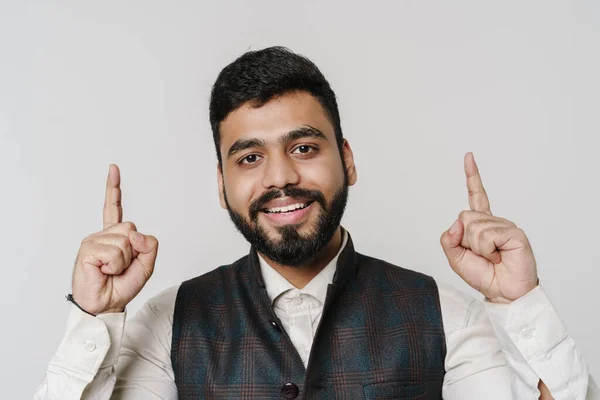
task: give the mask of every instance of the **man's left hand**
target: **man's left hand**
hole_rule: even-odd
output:
[[[509,303],[521,297],[536,287],[538,283],[536,263],[530,244],[523,230],[509,220],[492,215],[489,200],[482,183],[480,175],[472,153],[466,153],[465,158],[465,169],[469,199],[470,210],[462,211],[452,227],[442,234],[440,241],[451,267],[462,279],[485,296],[489,301],[499,303]]]

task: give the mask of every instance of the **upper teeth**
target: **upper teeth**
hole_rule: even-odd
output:
[[[268,208],[266,211],[270,213],[276,213],[287,212],[306,207],[306,203],[298,203],[284,207],[278,207]]]

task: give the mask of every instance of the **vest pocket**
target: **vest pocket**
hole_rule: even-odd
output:
[[[406,399],[415,400],[423,400],[427,399],[426,386],[425,384],[404,383],[396,382],[386,382],[384,383],[379,383],[367,385],[363,387],[364,395],[367,400],[402,400]]]

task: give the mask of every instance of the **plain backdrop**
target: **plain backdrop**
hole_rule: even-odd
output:
[[[171,286],[244,256],[249,248],[218,203],[214,149],[208,119],[209,91],[220,69],[247,50],[281,44],[309,57],[319,66],[338,95],[343,130],[354,150],[359,175],[343,223],[352,234],[357,250],[430,275],[477,297],[449,268],[438,239],[468,204],[463,167],[463,154],[473,150],[495,214],[514,221],[525,230],[533,246],[542,283],[587,360],[596,379],[600,378],[598,300],[600,220],[599,160],[600,106],[600,3],[596,1],[507,0],[401,1],[130,1],[72,1],[34,2],[1,0],[0,7],[0,202],[1,330],[0,397],[6,399],[31,398],[64,332],[73,263],[82,238],[100,229],[108,164],[117,163],[122,171],[124,219],[134,221],[140,231],[159,237],[160,249],[155,274],[129,308],[130,317],[150,297]]]

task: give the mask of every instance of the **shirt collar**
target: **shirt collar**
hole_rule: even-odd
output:
[[[304,288],[299,290],[314,297],[324,304],[327,292],[328,285],[332,283],[336,270],[338,259],[348,240],[348,235],[345,229],[342,229],[343,239],[342,244],[336,255]],[[295,287],[267,263],[261,255],[257,253],[260,266],[260,269],[267,293],[272,305],[275,300],[283,293]]]

